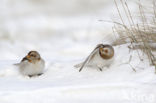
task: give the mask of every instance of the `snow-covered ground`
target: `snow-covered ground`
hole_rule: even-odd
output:
[[[1,5],[0,20],[1,23],[0,28],[0,97],[0,103],[156,103],[156,76],[154,67],[149,65],[146,56],[143,57],[144,61],[140,61],[136,51],[129,51],[128,44],[114,47],[115,51],[115,61],[110,68],[104,68],[103,72],[101,72],[95,68],[84,68],[82,72],[78,72],[79,68],[74,68],[74,65],[84,60],[95,47],[99,43],[110,43],[111,31],[112,24],[98,21],[99,20],[109,20],[114,17],[115,8],[113,3],[108,0],[98,0],[89,2],[89,0],[70,0],[66,3],[62,0],[59,1],[55,0],[39,0],[40,2],[33,0],[15,0],[16,2],[9,0],[2,0],[0,4]],[[20,75],[17,68],[13,64],[18,62],[31,50],[37,50],[46,62],[45,72],[42,76],[30,78]],[[132,1],[128,4],[133,5],[132,9],[136,9]],[[128,62],[130,57],[132,58],[129,64]],[[136,68],[136,72],[132,69],[132,68]]]

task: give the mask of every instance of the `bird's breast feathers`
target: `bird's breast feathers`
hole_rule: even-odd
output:
[[[21,62],[20,66],[20,70],[22,74],[27,75],[31,75],[41,73],[43,72],[44,68],[45,65],[44,60],[41,59],[41,60],[35,63],[30,63],[30,62],[26,60],[22,62]]]

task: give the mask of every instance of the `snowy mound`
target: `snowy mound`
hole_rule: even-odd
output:
[[[115,62],[108,68],[104,68],[104,71],[102,72],[95,68],[84,68],[82,72],[78,72],[78,69],[74,68],[73,66],[81,61],[84,55],[81,56],[71,49],[70,57],[67,58],[68,52],[58,53],[64,59],[62,60],[56,58],[55,60],[46,60],[46,68],[45,72],[42,76],[38,77],[31,78],[22,76],[18,73],[18,69],[12,65],[13,61],[11,61],[9,67],[7,62],[2,64],[4,69],[0,69],[0,77],[1,81],[0,92],[1,90],[0,97],[0,102],[5,103],[32,103],[36,102],[41,103],[45,102],[48,103],[54,102],[52,103],[94,103],[96,102],[101,103],[105,102],[114,103],[114,102],[121,103],[132,103],[130,102],[137,103],[154,103],[155,99],[156,90],[154,89],[156,81],[155,79],[156,75],[154,73],[154,67],[150,67],[147,61],[140,61],[137,55],[137,51],[130,52],[126,45],[119,46],[115,47],[114,46],[116,55],[115,56]],[[81,46],[83,47],[79,47],[80,50],[85,50],[87,55],[89,48]],[[132,58],[130,62],[129,61],[130,55]],[[73,54],[77,59],[73,58]],[[132,70],[135,68],[136,71]]]

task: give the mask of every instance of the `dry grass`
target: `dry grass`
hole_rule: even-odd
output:
[[[122,14],[116,1],[114,0],[116,7],[117,8],[121,23],[119,22],[115,22],[114,20],[114,27],[113,29],[115,36],[119,37],[113,42],[113,45],[119,45],[128,43],[130,44],[129,47],[131,49],[139,50],[143,51],[144,54],[146,54],[149,60],[150,64],[155,66],[156,68],[156,57],[154,54],[154,53],[156,50],[156,5],[154,1],[153,0],[153,5],[152,10],[148,11],[145,10],[143,5],[138,0],[139,14],[139,20],[138,18],[139,23],[137,22],[136,24],[136,17],[133,17],[131,12],[126,1],[124,0],[120,0],[121,5],[122,3],[122,8],[124,11],[124,13],[128,22],[128,24],[126,24],[122,16]],[[140,57],[139,51],[138,54]]]

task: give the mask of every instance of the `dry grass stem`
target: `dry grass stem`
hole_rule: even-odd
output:
[[[139,57],[141,60],[140,52],[139,54],[138,50],[140,50],[145,54],[147,55],[150,64],[156,66],[156,57],[154,54],[156,50],[156,4],[153,0],[153,8],[151,11],[145,11],[145,7],[141,4],[140,0],[138,4],[139,12],[139,16],[141,18],[137,20],[140,22],[135,22],[136,20],[136,18],[132,16],[132,14],[126,1],[124,0],[120,0],[121,6],[122,4],[122,8],[124,11],[124,13],[121,13],[121,12],[117,3],[116,0],[114,0],[116,6],[121,22],[122,23],[114,21],[114,26],[113,31],[115,35],[118,35],[115,37],[119,37],[113,42],[113,45],[118,45],[125,44],[129,43],[130,44],[129,48],[135,50],[137,50]],[[124,14],[125,14],[127,20],[125,21],[128,21],[128,24],[125,23],[124,19],[123,19],[121,14]],[[150,15],[149,13],[150,12]]]

